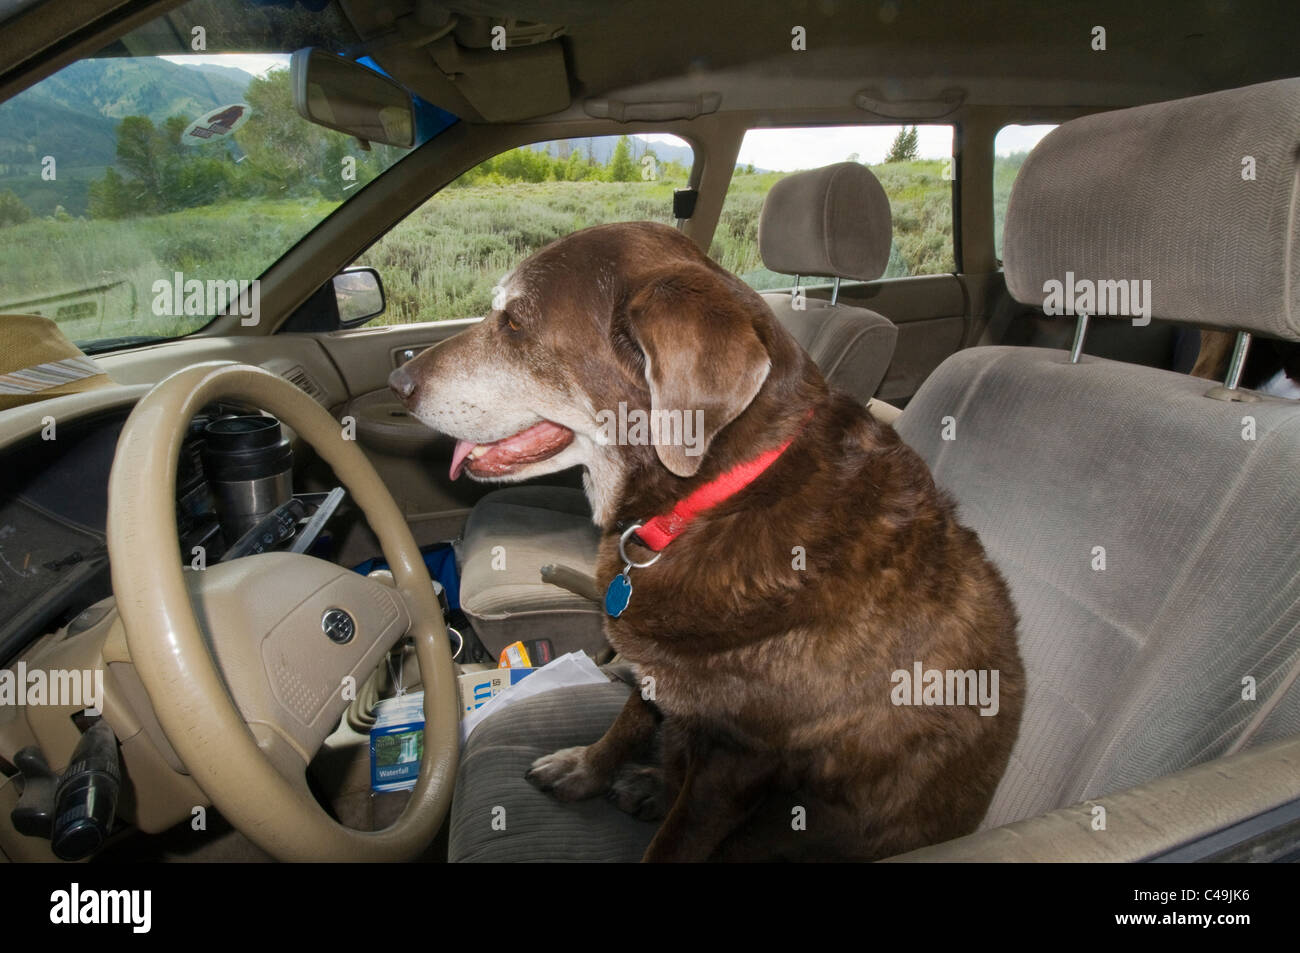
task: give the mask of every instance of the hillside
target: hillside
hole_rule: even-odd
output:
[[[84,214],[88,181],[100,175],[115,159],[117,121],[128,115],[143,115],[160,124],[173,114],[193,118],[214,107],[242,100],[252,75],[233,67],[180,65],[156,58],[107,58],[78,61],[0,106],[0,190],[11,189],[37,215],[53,214],[57,203],[74,215]],[[49,154],[55,157],[61,189],[42,189],[41,159]]]
[[[567,159],[571,152],[577,151],[601,165],[609,164],[619,138],[618,134],[606,136],[559,140],[535,144],[530,147],[556,158]],[[676,161],[689,168],[693,161],[693,151],[689,146],[660,141],[654,141],[638,135],[630,135],[630,139],[634,161],[651,149],[661,162]]]

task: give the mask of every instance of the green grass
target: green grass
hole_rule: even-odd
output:
[[[78,341],[130,335],[178,336],[202,326],[210,318],[154,315],[152,285],[159,279],[171,280],[177,270],[187,279],[254,279],[339,204],[326,201],[260,200],[200,207],[173,213],[120,220],[63,219],[39,218],[0,230],[0,314],[35,298],[63,294],[76,301],[76,292],[97,285],[114,284],[95,318],[59,323],[70,337]],[[53,315],[52,305],[39,305],[22,309]]]
[[[574,230],[605,222],[647,220],[671,223],[671,192],[684,183],[671,181],[619,183],[593,182],[554,182],[472,186],[444,191],[413,213],[359,258],[357,263],[375,267],[383,277],[389,311],[374,323],[396,324],[483,315],[490,309],[492,291],[502,276],[527,255]],[[891,199],[895,240],[886,277],[952,272],[955,268],[952,239],[951,182],[942,177],[944,162],[921,161],[873,167]],[[762,267],[757,240],[759,214],[765,194],[785,173],[738,175],[732,181],[710,251],[715,260],[761,290],[790,286],[792,276],[776,274]]]
[[[0,312],[38,296],[115,283],[95,316],[67,323],[64,330],[76,341],[130,335],[177,336],[201,326],[207,318],[154,316],[152,284],[181,270],[186,279],[252,279],[261,273],[338,205],[328,200],[251,200],[115,221],[40,218],[0,230]],[[401,222],[355,262],[377,268],[383,280],[389,308],[375,323],[395,324],[477,316],[490,310],[493,287],[523,258],[552,241],[581,228],[606,222],[644,220],[672,223],[672,191],[685,182],[670,179],[650,182],[558,182],[486,184],[444,190]],[[886,277],[953,272],[951,182],[942,177],[944,162],[923,160],[872,167],[892,200],[894,242]],[[710,252],[717,261],[761,290],[790,286],[790,277],[763,269],[756,238],[763,197],[783,173],[737,175],[732,182]]]
[[[605,222],[644,220],[671,223],[672,182],[619,183],[590,181],[529,183],[474,186],[444,191],[404,220],[356,261],[377,268],[383,280],[389,310],[374,323],[396,324],[482,315],[491,309],[492,290],[521,259],[549,243],[576,230]]]

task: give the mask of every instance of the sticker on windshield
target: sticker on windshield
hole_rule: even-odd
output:
[[[192,146],[216,139],[228,137],[245,123],[252,114],[252,108],[246,104],[239,103],[219,107],[207,113],[186,127],[181,136],[181,143]]]

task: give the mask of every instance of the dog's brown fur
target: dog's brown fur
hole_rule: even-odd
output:
[[[1292,382],[1300,384],[1300,344],[1256,337],[1252,342],[1246,357],[1239,382],[1240,388],[1259,389],[1280,370]],[[1224,381],[1236,341],[1236,333],[1202,328],[1200,332],[1200,344],[1197,357],[1189,376],[1219,381]]]
[[[751,288],[715,265],[681,234],[664,226],[631,224],[586,229],[545,248],[515,270],[510,318],[527,342],[489,320],[408,366],[418,390],[446,373],[444,364],[505,346],[520,374],[584,396],[592,407],[702,407],[711,441],[702,457],[687,461],[673,448],[615,446],[617,486],[588,488],[604,533],[596,573],[602,587],[622,569],[617,546],[620,526],[665,512],[698,485],[792,438],[789,449],[748,487],[694,520],[651,567],[631,571],[634,592],[626,613],[606,624],[609,642],[637,667],[642,685],[600,743],[539,759],[529,779],[564,800],[607,794],[633,813],[666,816],[645,859],[879,858],[971,832],[984,816],[1018,733],[1025,680],[1016,642],[1017,617],[1006,585],[917,454],[848,395],[830,391],[816,366]],[[971,705],[909,707],[891,703],[891,672],[923,669],[999,671],[999,711],[988,718]],[[656,766],[634,763],[655,743],[660,754]],[[634,559],[652,555],[634,544]]]

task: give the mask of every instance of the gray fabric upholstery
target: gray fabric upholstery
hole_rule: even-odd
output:
[[[994,826],[1133,785],[1296,729],[1300,696],[1293,683],[1300,665],[1300,547],[1296,547],[1295,514],[1300,511],[1300,403],[1274,399],[1249,405],[1206,399],[1207,382],[1160,370],[1088,358],[1072,367],[1062,351],[997,347],[965,350],[945,362],[911,402],[895,426],[959,502],[961,514],[1007,577],[1022,619],[1020,637],[1030,687],[1019,740],[984,825]],[[1256,679],[1256,701],[1242,700],[1245,676]],[[943,417],[955,418],[955,440],[942,440]],[[1255,418],[1255,440],[1242,439],[1244,415]],[[1105,547],[1105,571],[1092,569],[1096,546]]]
[[[790,294],[770,293],[762,296],[775,315],[814,360],[831,386],[850,393],[865,405],[876,392],[891,363],[898,335],[898,328],[885,317],[864,308],[830,304],[825,300],[805,298],[803,310],[794,308]]]
[[[888,197],[872,172],[856,162],[844,162],[788,176],[773,185],[765,198],[758,229],[759,252],[767,268],[781,273],[874,280],[884,273],[888,263],[892,237],[892,219]]]
[[[480,723],[463,750],[452,805],[449,838],[449,859],[454,862],[495,861],[638,861],[659,825],[636,820],[600,798],[563,804],[534,788],[523,778],[534,759],[562,748],[593,743],[601,737],[622,708],[630,689],[620,681],[601,686],[588,686],[545,693],[508,708]],[[504,808],[505,830],[493,829],[493,808]]]
[[[540,566],[550,563],[563,564],[589,574],[594,566],[599,539],[585,495],[578,489],[544,486],[521,486],[501,489],[485,495],[470,512],[461,549],[461,604],[479,637],[494,654],[514,640],[550,638],[558,654],[579,650],[594,653],[604,646],[602,610],[596,604],[540,578]]]
[[[1244,330],[1288,340],[1300,340],[1300,195],[1296,194],[1300,156],[1300,79],[1289,79],[1186,99],[1091,115],[1068,122],[1053,131],[1028,155],[1012,189],[1005,221],[1004,259],[1008,288],[1017,301],[1041,306],[1047,280],[1065,281],[1067,270],[1078,280],[1151,280],[1152,317]],[[1253,157],[1255,180],[1243,179],[1243,157]]]
[[[927,863],[1046,863],[1190,862],[1189,849],[1199,859],[1223,829],[1273,811],[1300,799],[1300,737],[1293,737],[1192,767],[1122,792],[1058,810],[890,858],[890,862]],[[1276,836],[1267,847],[1257,843],[1250,850],[1250,862],[1281,861],[1285,840]],[[1106,834],[1093,828],[1096,806],[1104,807],[1110,822]],[[1212,858],[1216,861],[1247,859],[1230,848]],[[1228,847],[1220,840],[1217,850]]]

